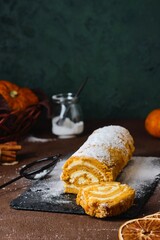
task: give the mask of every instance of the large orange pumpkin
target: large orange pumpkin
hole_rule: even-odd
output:
[[[22,111],[26,109],[27,107],[38,103],[38,98],[33,92],[33,91],[28,88],[22,88],[17,85],[5,80],[0,80],[0,93],[6,101],[11,109],[11,110],[16,111]]]
[[[154,110],[150,112],[147,116],[145,120],[145,127],[148,133],[153,136],[156,137],[158,137],[159,139],[160,135],[160,109],[154,109]]]

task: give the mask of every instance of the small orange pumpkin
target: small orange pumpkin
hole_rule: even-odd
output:
[[[0,93],[6,101],[11,109],[11,110],[16,111],[22,111],[26,109],[27,107],[38,103],[39,99],[38,98],[33,92],[33,91],[28,88],[22,88],[17,85],[5,80],[0,80]]]
[[[154,110],[150,112],[147,116],[145,120],[145,127],[148,133],[153,136],[156,137],[158,137],[159,139],[160,135],[160,109],[154,109]]]

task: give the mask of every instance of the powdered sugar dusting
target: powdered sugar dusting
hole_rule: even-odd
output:
[[[36,182],[36,184],[31,188],[32,192],[41,192],[41,196],[43,200],[45,200],[50,201],[52,197],[60,196],[60,195],[64,193],[64,183],[60,180],[60,176],[62,171],[62,167],[65,161],[65,160],[58,162],[53,170],[49,175],[49,178],[46,179],[41,181]]]
[[[128,130],[125,128],[121,126],[115,125],[109,125],[111,126],[106,126],[98,129],[96,130],[89,136],[88,141],[94,145],[97,144],[104,144],[108,146],[120,148],[123,148],[123,141],[127,141],[132,142],[133,140]]]
[[[123,183],[126,183],[136,190],[136,197],[139,198],[143,195],[145,194],[146,190],[155,180],[160,178],[160,158],[154,157],[146,157],[140,156],[138,157],[133,157],[127,166],[122,172],[117,181],[119,181]]]
[[[157,166],[160,165],[158,162],[160,162],[160,159],[156,157],[132,157],[132,159],[130,163],[123,172],[122,176],[126,179],[124,180],[128,182],[131,184],[140,183],[140,180],[146,181],[154,179],[159,173],[160,175],[160,166]],[[156,162],[152,160],[157,160],[157,163],[157,164],[154,163]]]
[[[109,165],[113,163],[111,158],[110,151],[112,149],[119,149],[125,155],[132,155],[130,154],[134,151],[133,140],[133,139],[129,132],[126,128],[119,126],[113,125],[109,125],[111,126],[106,126],[102,128],[100,128],[96,130],[89,136],[87,140],[73,155],[74,156],[83,156],[92,157],[99,160],[99,161],[104,162],[106,161]]]
[[[46,169],[42,171],[43,172],[37,173],[34,177],[34,179],[40,179],[44,177],[48,172]]]

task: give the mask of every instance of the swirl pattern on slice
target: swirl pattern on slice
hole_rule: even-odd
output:
[[[81,187],[77,195],[76,202],[78,205],[82,206],[86,214],[100,218],[108,217],[118,215],[127,210],[132,204],[134,200],[135,192],[132,188],[125,184],[121,184],[118,182],[104,182],[106,183],[97,184],[93,184],[89,186]]]
[[[96,130],[90,135],[85,143],[67,160],[63,167],[61,178],[65,183],[65,192],[77,194],[80,187],[94,183],[99,183],[103,182],[114,181],[118,175],[120,173],[131,157],[134,151],[134,143],[133,139],[128,130],[123,127],[119,126],[114,126],[110,125]]]

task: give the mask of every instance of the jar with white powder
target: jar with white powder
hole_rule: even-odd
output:
[[[82,110],[80,105],[78,101],[78,97],[77,97],[72,93],[59,93],[61,94],[53,95],[52,98],[54,106],[54,113],[52,119],[52,133],[56,135],[60,138],[71,138],[83,132],[84,128],[84,124],[82,116]],[[58,121],[61,120],[62,118],[62,121]]]

